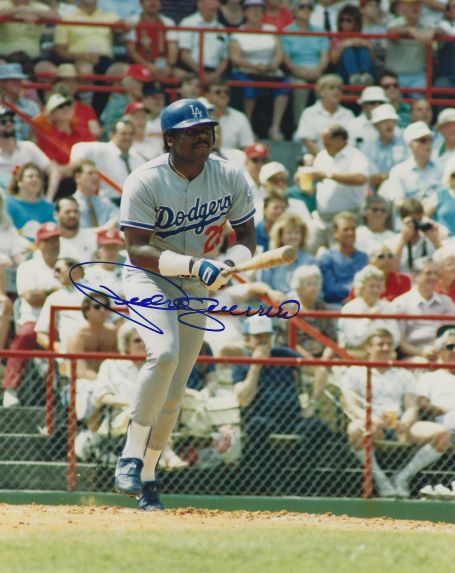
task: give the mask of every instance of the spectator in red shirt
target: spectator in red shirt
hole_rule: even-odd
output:
[[[162,26],[175,26],[175,22],[170,18],[160,13],[161,7],[161,0],[141,0],[142,10],[140,14],[130,17],[127,23],[133,27],[126,35],[124,40],[127,56],[131,62],[147,67],[152,75],[161,78],[172,76],[180,76],[185,72],[176,66],[178,58],[178,36],[176,30],[168,30],[158,29]]]
[[[50,159],[55,161],[62,166],[67,166],[69,162],[71,148],[74,143],[85,141],[94,141],[94,137],[90,131],[82,125],[80,121],[75,115],[73,99],[60,93],[53,93],[49,98],[46,104],[43,112],[33,118],[33,122],[38,128],[36,135],[36,143],[46,154]],[[70,176],[71,174],[68,166],[68,173],[64,175]]]
[[[264,13],[262,18],[262,22],[274,25],[278,31],[282,30],[293,22],[293,18],[292,13],[287,7],[283,6],[283,0],[266,0],[266,4]]]
[[[96,140],[102,135],[102,129],[97,117],[95,110],[92,106],[82,102],[79,98],[77,92],[79,83],[80,83],[75,65],[71,63],[63,63],[58,66],[56,78],[57,82],[53,87],[52,91],[60,93],[74,99],[74,115],[83,127],[91,133]]]
[[[411,279],[407,274],[393,271],[394,256],[391,250],[385,245],[381,245],[370,252],[369,259],[369,263],[380,269],[385,274],[385,289],[379,297],[390,301],[410,290],[411,286]]]

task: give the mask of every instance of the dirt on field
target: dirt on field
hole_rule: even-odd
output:
[[[89,505],[85,506],[47,506],[34,504],[30,505],[16,505],[0,504],[0,530],[23,529],[62,529],[87,531],[91,529],[122,529],[133,530],[150,529],[171,530],[184,528],[193,529],[238,529],[252,527],[291,527],[360,530],[441,531],[455,535],[455,524],[439,523],[424,521],[395,520],[390,518],[373,518],[367,519],[344,516],[336,516],[329,513],[318,515],[284,511],[274,512],[222,511],[190,508],[172,509],[159,512],[140,512],[130,508]]]

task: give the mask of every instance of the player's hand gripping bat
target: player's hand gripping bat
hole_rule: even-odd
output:
[[[228,269],[224,270],[220,273],[224,276],[230,275],[234,273],[251,270],[256,270],[263,269],[283,264],[289,264],[295,261],[296,255],[296,250],[291,246],[284,246],[279,248],[266,251],[258,255],[254,256],[249,260]]]

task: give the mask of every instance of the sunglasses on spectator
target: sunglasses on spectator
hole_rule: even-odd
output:
[[[426,144],[434,142],[432,137],[424,137],[422,138],[416,140],[416,141],[421,144]]]
[[[398,88],[398,83],[396,82],[390,82],[382,84],[383,89],[388,89],[392,87],[397,88]]]
[[[444,346],[445,351],[446,350],[452,351],[455,350],[455,343],[451,343]]]
[[[215,89],[217,90],[212,90],[212,93],[216,95],[229,95],[229,89]]]
[[[375,213],[379,212],[383,213],[385,213],[387,212],[386,208],[380,207],[369,207],[369,211],[370,210]]]
[[[99,303],[92,303],[91,306],[93,309],[98,310],[104,309],[107,308],[103,305]]]
[[[298,4],[297,8],[300,9],[307,9],[312,10],[313,6],[314,5],[310,4],[302,3],[303,4]]]
[[[68,108],[72,106],[72,103],[71,102],[67,102],[65,103],[64,103],[56,108],[57,109],[61,109]]]
[[[391,253],[379,253],[377,256],[377,258],[381,260],[386,259],[393,259],[394,257],[395,256]]]
[[[3,118],[0,119],[0,125],[3,126],[14,123],[14,119],[12,115],[11,116],[7,116]]]
[[[264,157],[254,157],[250,160],[254,163],[266,163],[268,162],[268,158]]]

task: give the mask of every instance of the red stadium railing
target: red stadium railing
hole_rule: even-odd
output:
[[[404,360],[392,360],[385,362],[374,362],[356,359],[331,341],[337,352],[345,359],[329,360],[298,358],[277,358],[261,359],[249,357],[217,357],[200,356],[196,362],[203,363],[226,364],[261,364],[289,366],[366,366],[366,372],[366,401],[364,446],[365,458],[363,472],[363,494],[365,498],[371,497],[373,489],[372,474],[372,452],[373,446],[372,431],[372,401],[371,368],[398,368],[432,370],[436,368],[455,370],[455,364],[427,363],[417,363]],[[76,360],[80,358],[97,360],[111,358],[128,359],[128,356],[111,353],[59,353],[53,352],[56,339],[56,313],[62,310],[80,311],[80,307],[68,306],[52,306],[50,310],[49,350],[39,353],[27,351],[1,351],[0,355],[19,357],[37,356],[49,360],[46,388],[46,425],[48,434],[52,435],[53,428],[52,422],[54,373],[53,362],[55,358],[64,358],[70,360],[70,396],[68,434],[68,490],[72,491],[75,481],[75,468],[74,445],[76,430],[75,406]],[[449,321],[454,318],[447,315],[377,314],[358,314],[329,311],[302,311],[297,318],[290,319],[289,330],[301,328],[320,341],[329,340],[312,326],[309,332],[304,317],[335,318],[357,318],[411,320]],[[267,297],[262,297],[268,305]],[[133,360],[144,359],[138,357]]]
[[[108,359],[142,361],[145,356],[136,356],[113,353],[88,352],[84,353],[63,353],[47,351],[22,351],[0,350],[0,357],[5,358],[19,358],[26,359],[39,358],[48,360],[53,369],[53,361],[57,359],[64,359],[70,361],[69,394],[67,432],[67,491],[74,491],[76,477],[75,439],[76,435],[76,365],[78,359],[99,360]],[[366,499],[372,496],[372,478],[371,457],[373,445],[371,429],[372,403],[371,380],[371,369],[396,367],[408,369],[418,369],[431,370],[437,368],[455,371],[455,363],[417,363],[402,361],[375,362],[362,360],[351,360],[349,366],[366,366],[366,398],[364,448],[365,454],[365,459],[363,471],[363,494]],[[217,357],[200,356],[196,362],[201,363],[226,364],[258,364],[278,366],[324,366],[328,367],[339,366],[346,366],[346,360],[326,360],[299,358],[273,358],[231,357]],[[52,436],[52,432],[48,432],[48,436]]]
[[[179,26],[156,26],[142,22],[139,27],[157,30],[168,30],[198,33],[200,37],[199,48],[199,75],[203,80],[205,76],[203,62],[204,34],[222,33],[258,34],[296,36],[316,36],[332,38],[358,37],[372,39],[398,40],[404,38],[395,34],[366,33],[318,32],[265,31],[252,29],[224,28],[206,28]],[[455,88],[434,88],[432,84],[433,62],[433,47],[430,43],[426,48],[426,88],[401,88],[402,93],[420,93],[433,104],[444,105],[453,105],[454,101],[450,99],[435,99],[432,94],[442,94],[455,95]],[[59,19],[55,18],[44,18],[36,21],[37,24],[49,24],[69,26],[108,27],[114,30],[126,31],[132,28],[123,22],[108,23],[102,22],[85,22]],[[230,85],[265,87],[271,88],[283,86],[276,82],[237,82]],[[433,41],[455,42],[455,37],[447,35],[436,35]],[[314,88],[314,83],[306,84],[287,84],[292,89],[305,89]],[[118,81],[118,76],[92,76],[92,79],[111,81]],[[13,21],[22,22],[20,18],[6,17],[1,17],[0,22]],[[84,86],[84,89],[94,90],[104,86]],[[348,86],[354,91],[364,89],[360,86]],[[175,83],[175,78],[168,78],[171,85]]]

